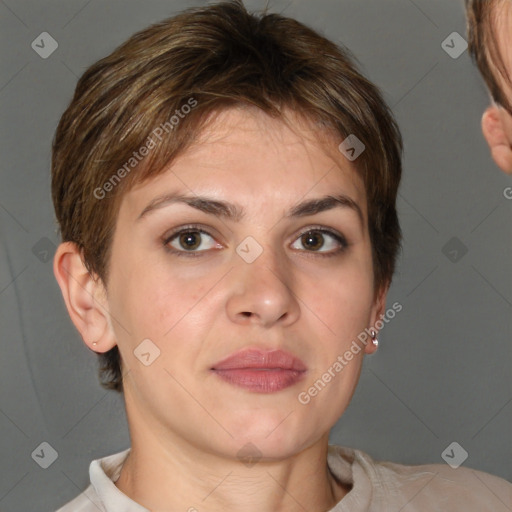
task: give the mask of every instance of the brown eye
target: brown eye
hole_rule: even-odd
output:
[[[189,232],[183,233],[179,235],[179,243],[181,247],[187,250],[193,250],[199,247],[201,243],[201,233],[197,231],[193,232]]]
[[[304,247],[310,249],[308,250],[317,251],[323,247],[324,243],[324,239],[323,234],[318,231],[311,231],[302,235],[301,240]]]
[[[302,233],[291,246],[291,248],[307,252],[316,252],[322,256],[332,256],[342,252],[349,246],[344,236],[336,232],[332,232],[331,230],[317,228],[319,229],[310,229]]]
[[[187,228],[174,233],[164,241],[164,245],[168,247],[172,252],[185,254],[202,253],[215,248],[219,248],[219,245],[211,235],[205,231],[198,229]]]

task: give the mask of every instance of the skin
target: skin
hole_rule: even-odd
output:
[[[492,157],[499,168],[508,174],[512,174],[512,114],[498,105],[494,104],[487,108],[482,117],[482,130],[485,138],[490,148]],[[497,4],[495,9],[499,9],[499,13],[495,13],[496,19],[494,31],[498,48],[510,77],[512,77],[512,9],[511,2],[505,1]],[[493,74],[497,79],[501,89],[512,104],[512,87],[509,80],[505,79],[496,67]]]
[[[298,394],[312,385],[347,349],[360,332],[374,324],[384,310],[387,286],[375,291],[365,189],[352,164],[337,149],[339,140],[326,136],[319,140],[319,130],[288,112],[294,130],[259,111],[241,108],[224,111],[204,132],[199,142],[179,156],[161,175],[130,190],[122,199],[112,246],[112,269],[106,289],[88,274],[73,244],[61,243],[55,257],[54,270],[71,317],[89,348],[101,353],[118,344],[123,361],[125,398],[132,448],[116,486],[129,497],[152,511],[172,510],[247,511],[323,511],[331,509],[350,489],[335,480],[326,463],[329,431],[343,413],[354,393],[364,356],[376,350],[370,342],[307,406],[298,402]],[[279,392],[266,394],[253,392],[228,384],[210,371],[213,365],[239,349],[250,346],[266,349],[283,348],[301,359],[308,368],[304,380]],[[136,220],[154,197],[170,192],[204,196],[238,204],[246,213],[236,221],[205,213],[185,204],[173,203],[157,208]],[[213,236],[203,238],[199,257],[181,256],[166,251],[163,240],[177,228],[195,222]],[[284,214],[301,201],[336,194],[345,194],[361,208],[362,221],[353,207],[341,206],[305,217],[287,218]],[[342,233],[349,243],[344,249],[327,234],[319,251],[302,242],[301,234],[318,225]],[[150,366],[144,366],[134,355],[133,350],[148,337],[162,352]],[[264,250],[253,263],[246,263],[235,250],[248,235],[254,238]],[[249,442],[256,447],[262,458],[249,468],[236,454]],[[168,245],[185,253],[177,238]]]

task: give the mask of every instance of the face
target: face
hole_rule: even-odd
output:
[[[129,191],[122,200],[113,241],[107,299],[112,331],[124,362],[124,383],[129,421],[141,436],[150,430],[162,432],[162,439],[189,443],[206,452],[233,457],[250,441],[266,457],[285,457],[313,444],[328,432],[347,406],[354,391],[365,351],[365,346],[337,373],[331,368],[363,330],[374,323],[383,306],[383,293],[375,300],[371,247],[367,225],[367,208],[364,185],[353,167],[337,149],[338,141],[318,142],[318,131],[290,115],[294,130],[258,111],[233,109],[221,113],[196,144],[175,160],[163,174]],[[334,377],[304,405],[298,396],[313,385],[330,367]],[[146,354],[144,365],[135,354]],[[221,363],[235,353],[230,363]]]

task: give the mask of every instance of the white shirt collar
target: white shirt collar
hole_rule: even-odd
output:
[[[150,512],[149,510],[136,503],[119,490],[115,485],[115,483],[119,477],[123,464],[131,449],[125,451],[96,460],[92,461],[89,468],[90,481],[107,512],[114,512],[118,511],[129,512]]]

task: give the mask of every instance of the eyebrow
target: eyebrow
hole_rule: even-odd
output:
[[[137,223],[148,214],[156,210],[172,204],[185,204],[202,212],[224,218],[238,223],[244,217],[245,213],[244,209],[239,205],[203,196],[190,196],[171,193],[156,197],[146,206],[136,220]],[[304,201],[291,208],[285,215],[286,218],[294,218],[314,215],[338,207],[348,208],[354,211],[357,215],[363,226],[364,224],[364,219],[362,211],[358,204],[351,198],[343,194],[329,195]]]

